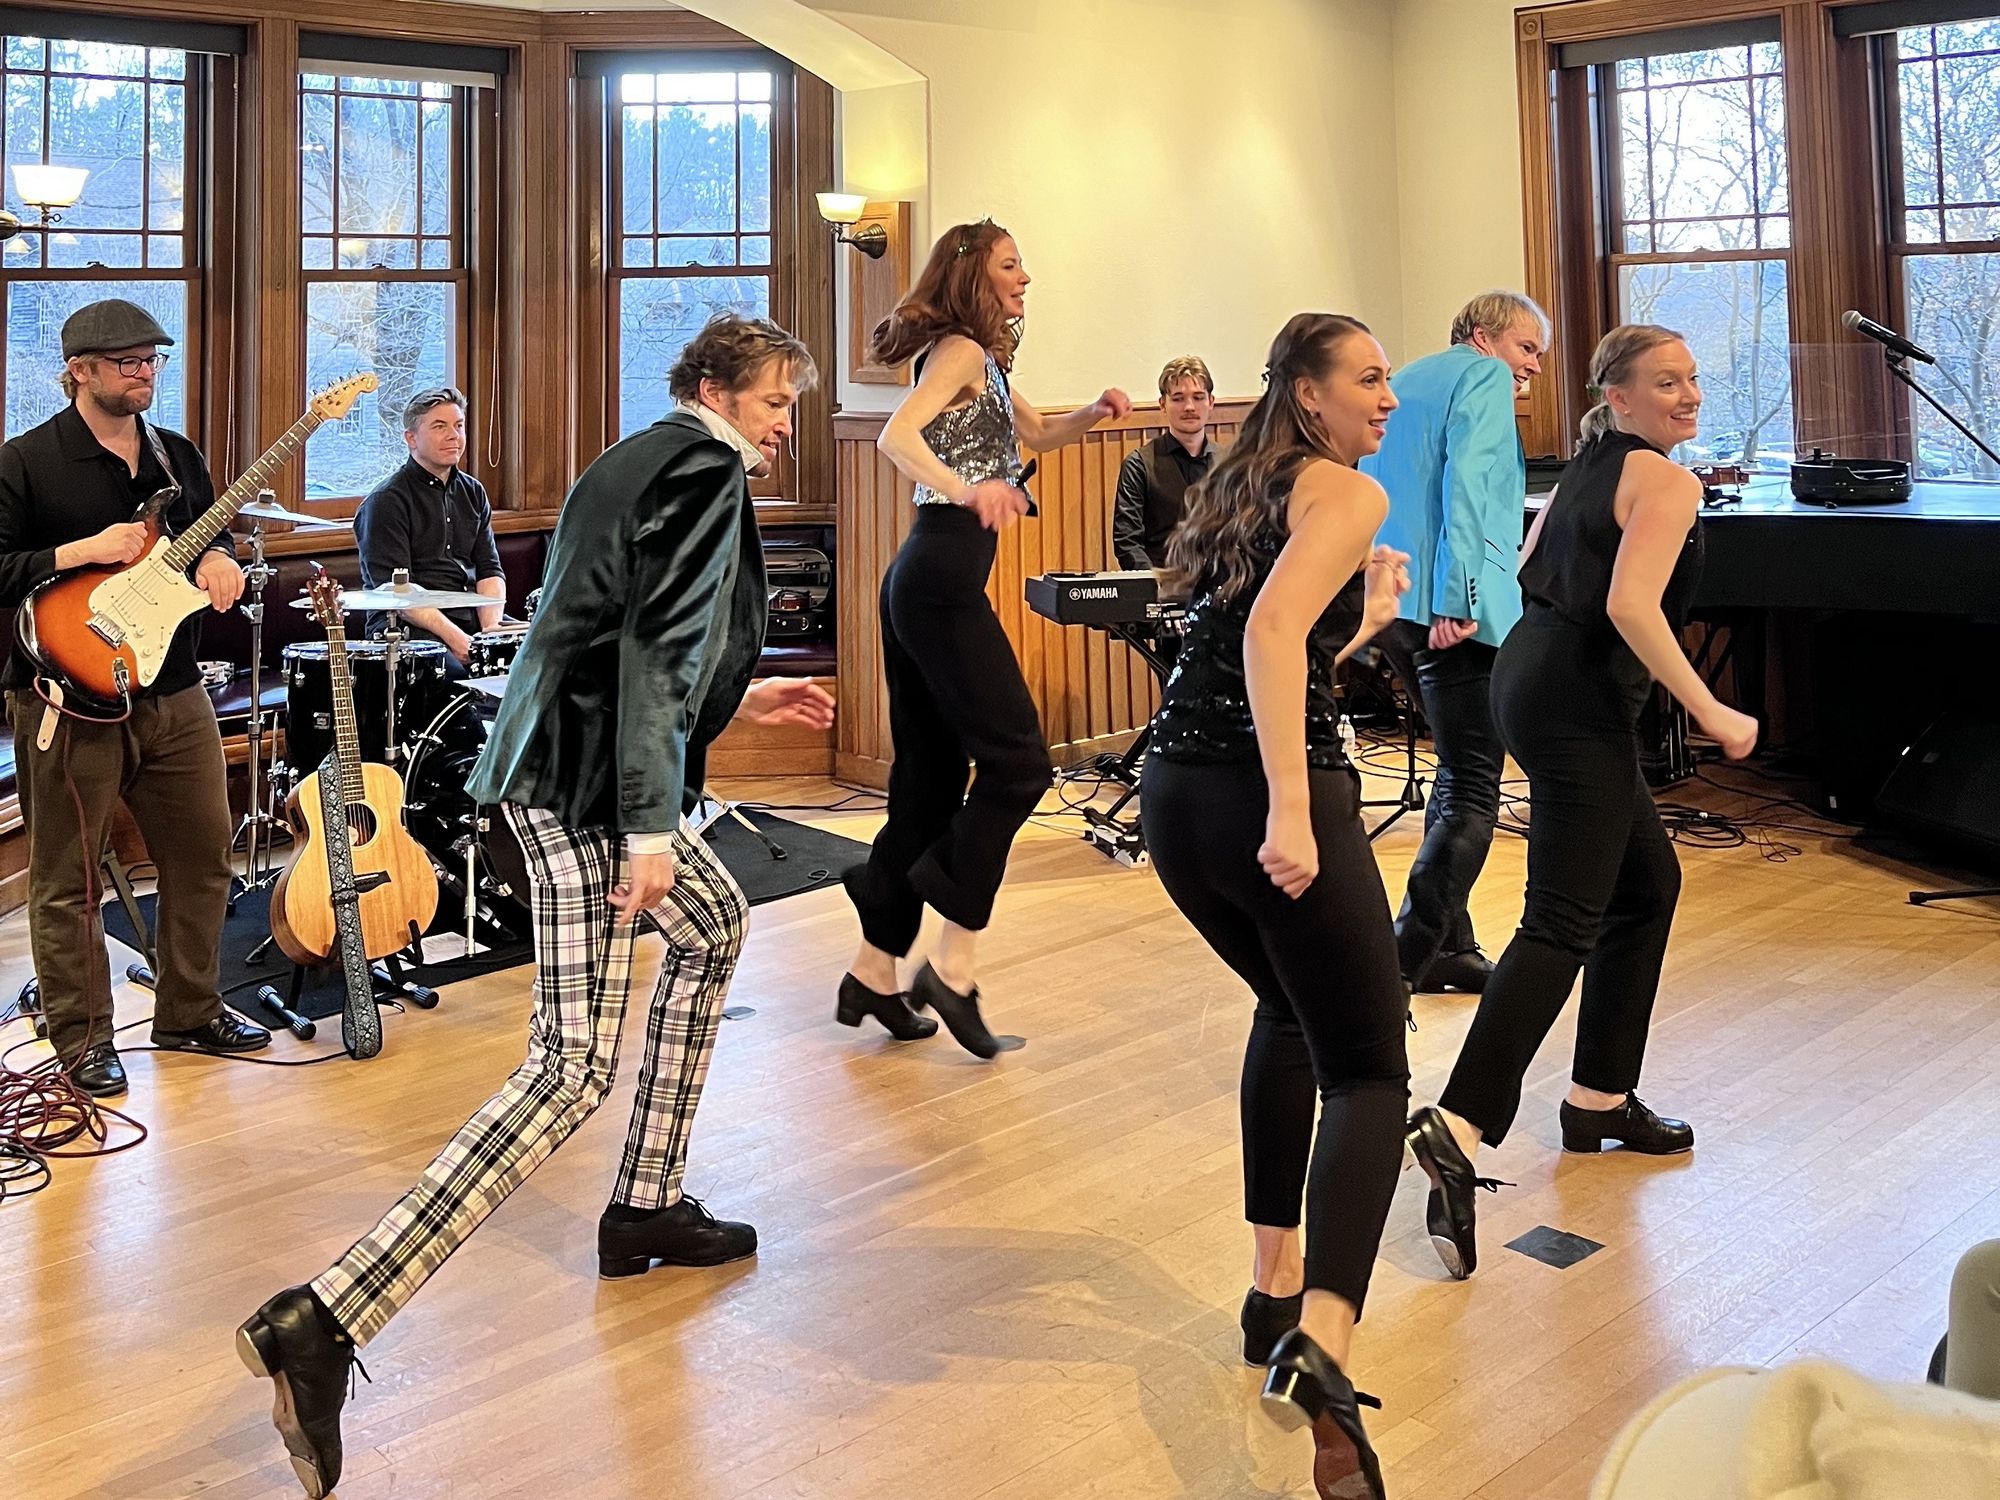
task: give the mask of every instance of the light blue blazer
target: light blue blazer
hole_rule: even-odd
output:
[[[1523,611],[1516,572],[1523,533],[1526,469],[1515,420],[1514,383],[1508,365],[1465,344],[1414,361],[1392,377],[1392,388],[1401,405],[1390,417],[1383,447],[1359,466],[1385,487],[1391,507],[1377,540],[1410,554],[1411,589],[1402,597],[1400,615],[1428,627],[1434,616],[1473,620],[1479,640],[1497,648]]]

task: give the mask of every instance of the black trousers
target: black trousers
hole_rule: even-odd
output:
[[[1636,1089],[1680,883],[1679,863],[1640,770],[1635,704],[1611,682],[1601,639],[1544,616],[1532,615],[1516,626],[1499,652],[1494,679],[1496,715],[1505,744],[1529,776],[1531,801],[1526,901],[1521,924],[1489,980],[1440,1104],[1479,1127],[1488,1144],[1499,1145],[1518,1111],[1524,1075],[1568,998],[1580,968],[1583,981],[1572,1081],[1586,1088],[1614,1094]]]
[[[920,507],[910,534],[885,573],[880,598],[881,635],[894,757],[889,779],[887,819],[866,861],[843,875],[869,944],[899,957],[916,939],[925,903],[962,928],[986,927],[1014,838],[1052,782],[1052,768],[1038,716],[1011,646],[984,592],[998,540],[969,509],[941,504]]]
[[[1296,1227],[1305,1198],[1305,1286],[1336,1293],[1361,1310],[1401,1163],[1409,1075],[1405,1042],[1405,1001],[1384,888],[1358,813],[1358,778],[1348,769],[1311,771],[1311,813],[1320,859],[1320,874],[1296,901],[1275,888],[1256,861],[1269,807],[1265,778],[1257,765],[1191,766],[1150,757],[1144,770],[1143,825],[1147,844],[1167,894],[1212,948],[1251,988],[1257,1003],[1240,1083],[1246,1216],[1253,1225]]]
[[[1464,952],[1476,943],[1466,903],[1490,850],[1499,810],[1504,753],[1491,706],[1491,685],[1496,649],[1474,639],[1440,652],[1429,649],[1427,629],[1413,621],[1398,620],[1384,634],[1380,643],[1403,679],[1407,691],[1420,700],[1431,730],[1437,763],[1433,789],[1425,809],[1425,837],[1407,877],[1405,900],[1396,925],[1401,973],[1415,983],[1440,953]]]

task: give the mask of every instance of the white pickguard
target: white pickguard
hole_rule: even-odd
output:
[[[110,646],[127,645],[136,657],[138,678],[135,688],[150,685],[156,678],[180,623],[209,602],[207,594],[158,557],[165,545],[129,569],[100,582],[90,593],[91,626]]]

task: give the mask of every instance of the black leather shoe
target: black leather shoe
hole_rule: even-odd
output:
[[[949,987],[927,962],[912,982],[909,994],[913,1005],[934,1010],[962,1047],[981,1059],[991,1059],[1003,1049],[1000,1041],[985,1025],[979,1010],[979,992],[976,985],[970,994],[962,995]]]
[[[757,1249],[757,1232],[749,1224],[718,1220],[698,1201],[683,1195],[675,1204],[635,1219],[624,1216],[634,1211],[611,1205],[600,1219],[598,1237],[601,1279],[618,1279],[645,1274],[655,1264],[698,1267],[716,1266],[753,1256]]]
[[[1475,1193],[1481,1187],[1493,1192],[1503,1183],[1478,1176],[1453,1137],[1440,1110],[1428,1106],[1410,1117],[1406,1138],[1416,1162],[1433,1183],[1427,1202],[1427,1222],[1431,1241],[1451,1277],[1462,1280],[1470,1277],[1477,1265]]]
[[[1417,991],[1436,994],[1447,990],[1476,994],[1482,993],[1494,969],[1494,964],[1478,947],[1474,947],[1454,953],[1442,953],[1430,964],[1414,987]]]
[[[1599,1111],[1582,1109],[1564,1101],[1558,1110],[1565,1152],[1593,1155],[1602,1151],[1605,1140],[1620,1142],[1626,1150],[1645,1154],[1666,1155],[1685,1153],[1694,1147],[1693,1127],[1680,1120],[1661,1117],[1631,1093],[1619,1108]]]
[[[86,1049],[67,1069],[69,1077],[74,1086],[90,1096],[100,1098],[122,1095],[128,1090],[128,1079],[114,1044],[105,1041]]]
[[[1363,1496],[1387,1500],[1380,1465],[1362,1424],[1359,1407],[1381,1408],[1378,1399],[1356,1391],[1346,1375],[1306,1333],[1295,1328],[1281,1340],[1271,1359],[1261,1401],[1267,1415],[1290,1430],[1311,1426],[1315,1444],[1314,1481],[1316,1494],[1324,1500],[1359,1500]]]
[[[352,1339],[332,1332],[336,1324],[308,1287],[298,1286],[277,1294],[238,1329],[237,1353],[252,1374],[273,1380],[275,1391],[273,1421],[291,1456],[293,1468],[311,1500],[328,1495],[339,1481],[343,1458],[339,1416],[348,1397],[352,1369],[359,1367]]]
[[[1303,1300],[1303,1293],[1285,1297],[1275,1297],[1262,1293],[1253,1287],[1247,1295],[1240,1314],[1239,1324],[1243,1334],[1243,1357],[1246,1364],[1253,1366],[1267,1366],[1279,1341],[1298,1326]]]
[[[199,1027],[185,1031],[152,1030],[151,1039],[153,1046],[166,1050],[224,1053],[241,1053],[264,1049],[270,1042],[270,1032],[246,1021],[225,1008],[217,1017]]]
[[[836,1019],[843,1026],[858,1027],[865,1016],[872,1016],[898,1041],[918,1040],[934,1036],[938,1029],[938,1021],[916,1013],[903,993],[882,994],[867,987],[851,974],[843,975],[838,993]]]

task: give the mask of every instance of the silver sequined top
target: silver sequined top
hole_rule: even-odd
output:
[[[999,364],[989,353],[985,359],[986,381],[978,395],[965,406],[939,414],[922,429],[922,436],[930,450],[965,483],[974,484],[997,478],[1014,481],[1023,469],[1010,398]],[[925,485],[917,485],[914,497],[916,505],[956,503]]]

